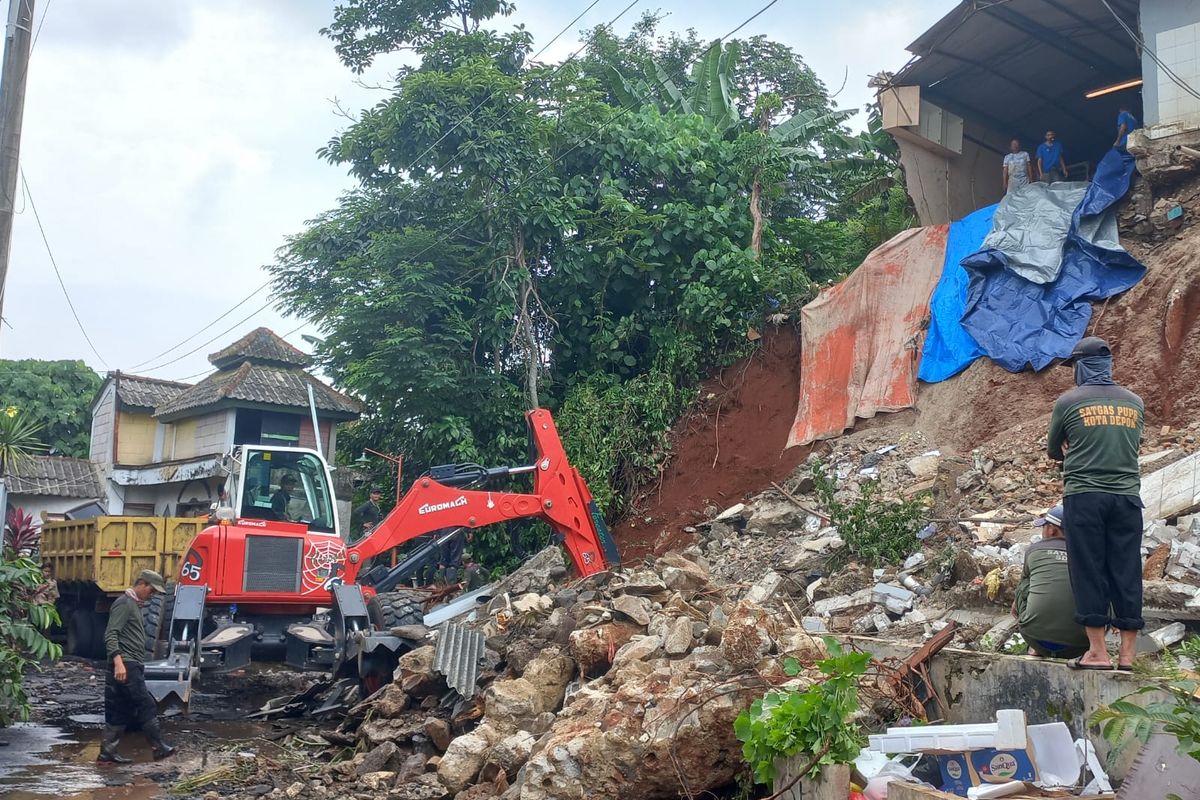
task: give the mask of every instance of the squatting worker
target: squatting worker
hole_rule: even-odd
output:
[[[1064,503],[1069,571],[1076,609],[1075,620],[1086,628],[1090,649],[1082,656],[1067,663],[1077,669],[1112,669],[1112,664],[1104,642],[1105,629],[1108,624],[1120,631],[1119,670],[1132,669],[1137,631],[1144,627],[1142,615],[1142,566],[1140,549],[1143,524],[1138,453],[1144,422],[1144,404],[1137,395],[1113,382],[1111,349],[1103,339],[1089,336],[1079,341],[1066,363],[1073,365],[1077,387],[1061,395],[1054,405],[1048,436],[1048,456],[1064,462]]]
[[[1015,138],[1010,141],[1010,152],[1003,157],[1002,177],[1005,193],[1011,193],[1033,182],[1032,166],[1029,154],[1021,148],[1021,142]]]
[[[1064,156],[1063,145],[1057,139],[1054,130],[1048,130],[1045,134],[1045,139],[1038,147],[1036,152],[1039,175],[1042,182],[1052,183],[1066,180],[1068,172]]]
[[[106,763],[130,763],[117,752],[120,739],[126,729],[139,729],[150,745],[155,761],[175,753],[175,748],[164,742],[156,714],[158,708],[146,685],[144,673],[144,661],[147,649],[146,636],[141,607],[155,593],[163,593],[165,589],[163,578],[156,572],[145,570],[138,575],[134,585],[116,600],[111,607],[104,639],[108,662],[104,692],[105,724],[98,761]]]
[[[1076,658],[1088,650],[1088,641],[1085,629],[1075,621],[1075,607],[1068,571],[1068,556],[1063,530],[1064,510],[1061,505],[1051,509],[1034,524],[1042,527],[1042,538],[1030,545],[1025,556],[1023,573],[1017,588],[1013,611],[1018,620],[1019,630],[1034,654],[1044,657],[1063,658]]]

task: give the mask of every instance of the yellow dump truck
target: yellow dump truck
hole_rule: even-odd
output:
[[[178,572],[179,563],[196,534],[209,524],[207,517],[178,518],[174,517],[101,516],[91,519],[45,523],[42,530],[41,553],[43,561],[52,564],[60,593],[58,606],[66,631],[66,653],[91,658],[103,657],[103,636],[111,603],[130,585],[140,571],[151,568],[171,581]],[[156,597],[156,602],[144,609],[149,643],[155,643],[162,620],[161,598]]]

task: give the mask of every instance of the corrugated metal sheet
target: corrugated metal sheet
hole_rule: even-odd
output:
[[[434,670],[445,677],[448,686],[457,691],[465,699],[469,699],[476,694],[480,662],[484,654],[485,638],[481,632],[448,622],[440,630],[434,658]]]

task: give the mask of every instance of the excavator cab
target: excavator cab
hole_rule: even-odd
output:
[[[235,490],[232,499],[237,518],[265,520],[303,524],[312,532],[341,536],[330,472],[325,462],[316,452],[300,448],[247,445],[242,448],[240,459],[233,459],[234,469],[231,480]]]

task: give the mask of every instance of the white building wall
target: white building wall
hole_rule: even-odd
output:
[[[9,494],[7,503],[12,507],[17,507],[32,515],[35,520],[42,521],[42,513],[60,515],[72,509],[77,508],[88,503],[87,499],[20,494]]]
[[[1171,125],[1183,130],[1200,127],[1200,99],[1178,84],[1158,62],[1170,69],[1180,81],[1200,91],[1200,4],[1192,0],[1142,0],[1140,11],[1142,37],[1148,47],[1142,53],[1144,115],[1147,126]]]

